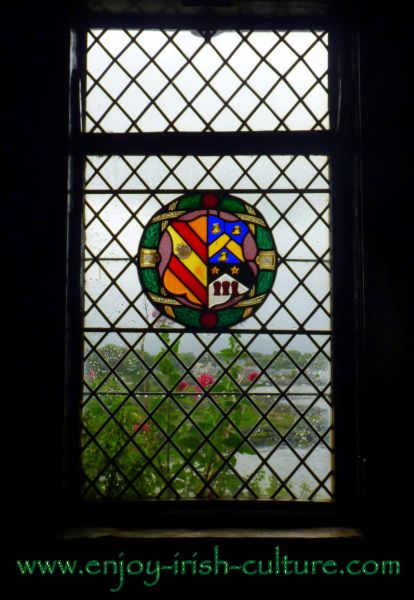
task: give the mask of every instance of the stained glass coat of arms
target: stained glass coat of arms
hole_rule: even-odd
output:
[[[333,413],[331,381],[332,293],[331,268],[331,149],[318,134],[331,128],[328,30],[274,30],[269,19],[269,30],[218,29],[206,37],[193,29],[90,29],[86,35],[82,95],[82,133],[91,145],[84,158],[84,377],[81,444],[82,482],[81,495],[84,500],[219,499],[330,502],[335,499]],[[200,154],[189,154],[181,142],[192,139]]]
[[[156,213],[152,218],[144,231],[139,248],[139,269],[142,285],[151,302],[169,318],[187,326],[206,329],[221,329],[236,324],[249,317],[264,301],[272,287],[276,271],[277,255],[273,237],[262,215],[250,205],[235,197],[225,194],[203,192],[184,195]]]

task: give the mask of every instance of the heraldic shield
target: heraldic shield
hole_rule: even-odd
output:
[[[204,193],[185,194],[153,215],[144,231],[138,251],[139,273],[143,289],[152,303],[169,318],[189,327],[219,330],[237,323],[249,317],[262,304],[272,287],[276,271],[277,257],[274,239],[263,217],[256,208],[239,199],[224,193]]]

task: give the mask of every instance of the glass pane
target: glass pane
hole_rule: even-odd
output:
[[[89,156],[85,168],[85,305],[85,353],[82,450],[82,463],[85,476],[84,497],[135,500],[139,498],[219,498],[327,501],[334,499],[331,382],[331,350],[330,201],[329,160],[327,156]],[[140,247],[149,234],[152,219],[165,208],[186,216],[202,198],[221,197],[223,189],[253,216],[263,218],[278,255],[278,267],[266,298],[247,317],[220,331],[216,327],[199,330],[178,320],[148,293],[149,287],[139,275]],[[195,217],[207,220],[206,237],[215,226],[227,226],[219,218],[215,224],[199,213],[188,221],[196,233]]]
[[[323,31],[217,31],[207,40],[196,30],[138,30],[94,29],[89,31],[87,38],[87,62],[85,130],[92,132],[211,131],[320,130],[329,129],[328,98],[328,34]]]

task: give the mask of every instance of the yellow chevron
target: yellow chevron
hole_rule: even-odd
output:
[[[242,262],[244,262],[244,258],[243,255],[242,250],[239,244],[238,244],[233,240],[232,240],[227,244],[227,248]]]
[[[241,247],[233,240],[227,234],[223,234],[212,243],[209,246],[209,259],[213,256],[218,252],[224,248],[227,248],[231,252],[242,262],[244,262],[244,259]]]
[[[231,239],[227,234],[223,234],[213,242],[209,245],[209,259],[213,256],[223,248],[226,246],[227,242]]]

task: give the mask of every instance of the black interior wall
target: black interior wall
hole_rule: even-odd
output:
[[[13,561],[28,554],[34,558],[97,553],[109,555],[126,547],[142,553],[144,543],[107,540],[82,544],[47,541],[47,533],[58,531],[69,524],[72,517],[62,505],[61,494],[64,374],[66,271],[69,48],[69,13],[64,4],[18,3],[5,11],[7,16],[3,24],[3,59],[8,69],[3,81],[3,93],[9,101],[4,116],[5,154],[2,162],[7,185],[3,202],[6,239],[4,260],[7,270],[3,284],[13,312],[2,313],[11,341],[6,343],[6,357],[10,362],[3,372],[3,435],[6,447],[2,463],[11,474],[3,477],[3,492],[10,504],[5,520],[11,528],[10,570],[14,569]],[[362,186],[366,351],[361,366],[365,380],[364,394],[365,504],[363,527],[366,537],[364,542],[295,542],[292,547],[297,554],[323,554],[333,559],[346,555],[357,558],[400,558],[407,517],[402,509],[411,477],[407,438],[402,432],[410,400],[410,374],[407,363],[410,310],[408,243],[413,225],[407,209],[411,171],[411,96],[409,91],[411,26],[397,4],[386,10],[377,6],[355,15],[360,31]],[[248,555],[267,553],[265,542],[248,542]],[[144,546],[154,553],[166,552],[175,545],[167,542],[161,547],[154,542]],[[237,553],[242,546],[228,543],[229,552]],[[36,584],[46,589],[50,582],[38,579]],[[32,590],[33,580],[18,583]],[[200,540],[197,545],[211,548],[211,542]],[[59,581],[53,583],[59,591]]]

